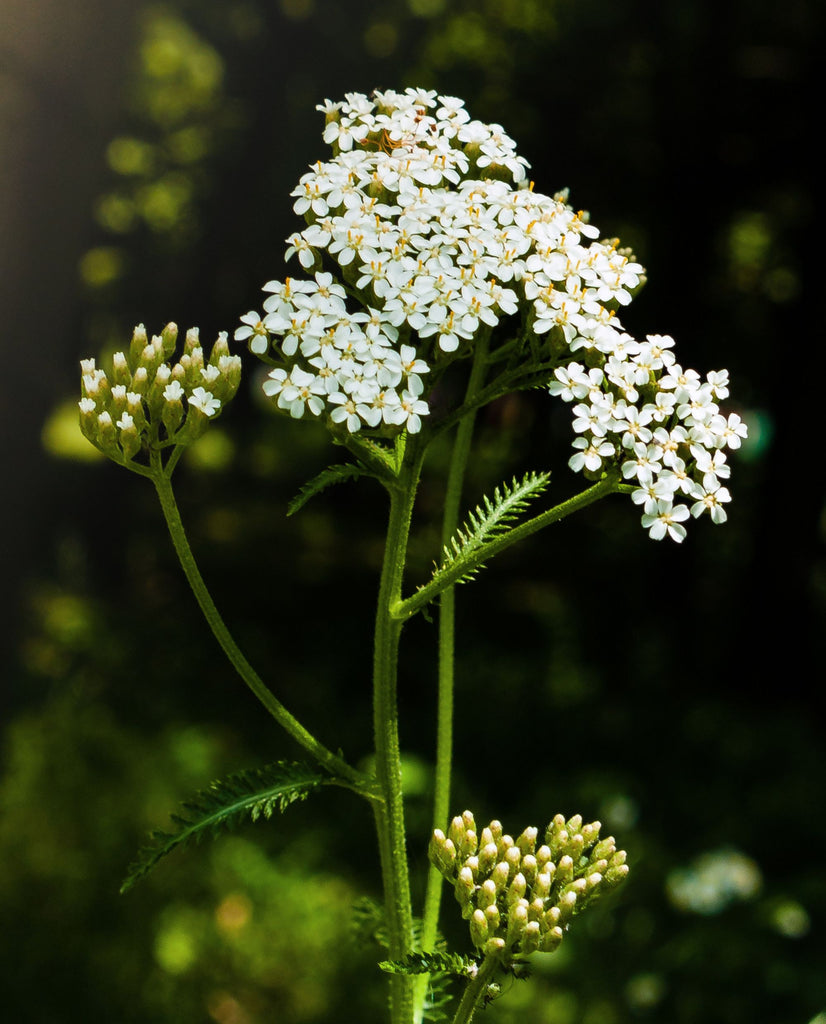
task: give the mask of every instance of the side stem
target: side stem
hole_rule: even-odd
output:
[[[272,693],[257,674],[239,648],[218,611],[199,570],[185,532],[169,477],[158,461],[151,476],[157,492],[166,523],[182,568],[210,629],[231,663],[248,687],[275,720],[322,765],[334,774],[351,782],[359,791],[364,792],[364,777],[315,738],[285,707]]]

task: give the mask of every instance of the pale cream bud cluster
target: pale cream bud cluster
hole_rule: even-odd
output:
[[[558,947],[571,920],[592,901],[618,885],[628,874],[625,851],[617,850],[613,836],[599,840],[600,822],[584,824],[579,814],[566,821],[563,815],[557,815],[546,829],[543,843],[538,846],[539,830],[529,826],[516,839],[505,833],[501,822],[494,820],[478,833],[472,812],[466,811],[452,820],[447,833],[435,829],[428,852],[432,862],[453,887],[464,918],[469,921],[472,943],[485,955],[499,955],[505,960],[539,951],[549,953]]]
[[[128,352],[115,352],[109,373],[97,367],[93,358],[81,361],[81,397],[79,404],[81,430],[88,440],[113,460],[122,464],[132,463],[139,454],[191,443],[205,431],[209,423],[235,395],[241,379],[241,360],[229,352],[226,333],[220,334],[207,359],[196,327],[186,333],[183,352],[175,364],[170,361],[176,350],[179,328],[171,322],[157,335],[149,339],[142,324],[135,328]]]

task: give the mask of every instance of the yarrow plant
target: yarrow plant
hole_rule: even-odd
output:
[[[181,452],[204,431],[238,389],[241,363],[221,334],[207,361],[196,331],[187,332],[183,355],[173,364],[178,332],[172,324],[150,341],[139,326],[128,351],[114,355],[110,374],[84,361],[80,424],[87,437],[115,461],[152,479],[185,572],[211,628],[240,675],[272,715],[311,756],[312,763],[283,762],[215,784],[192,802],[173,833],[157,833],[130,872],[127,887],[170,851],[204,829],[271,814],[322,785],[343,785],[371,802],[375,815],[383,886],[391,1019],[394,1024],[448,1016],[443,1000],[434,1005],[431,993],[448,978],[461,979],[452,1020],[466,1022],[494,990],[496,973],[514,969],[534,952],[556,950],[573,917],[626,876],[625,853],[580,817],[554,816],[538,848],[538,829],[526,828],[515,841],[496,820],[478,832],[470,811],[449,821],[453,698],[454,588],[510,545],[613,493],[629,493],[651,538],[683,541],[690,517],[724,523],[729,500],[727,451],[739,447],[747,429],[737,414],[720,412],[730,384],[725,370],[702,375],[678,364],[671,337],[653,334],[638,342],[626,332],[618,315],[645,281],[643,267],[615,240],[602,239],[586,214],[569,206],[567,192],[543,195],[527,180],[528,165],[502,127],[473,120],[461,100],[420,89],[357,94],[321,105],[330,155],[304,173],[291,196],[304,226],[289,237],[286,258],[299,264],[299,274],[266,282],[261,310],[244,313],[234,336],[268,367],[262,390],[283,414],[321,424],[352,457],[310,481],[289,508],[293,513],[322,488],[357,475],[378,478],[389,495],[390,509],[376,620],[373,665],[375,772],[367,776],[321,742],[281,704],[242,655],[209,595],[186,538],[170,484]],[[531,473],[500,485],[460,522],[461,494],[477,410],[511,392],[538,387],[571,406],[573,441],[568,466],[587,480],[584,490],[528,518],[525,510],[549,487],[549,471]],[[438,598],[439,624],[437,742],[430,873],[420,922],[414,919],[408,870],[396,692],[399,645],[403,624]],[[427,451],[440,438],[452,438],[452,457],[445,487],[441,553],[431,578],[404,595],[406,552],[415,496]],[[448,953],[437,930],[444,879],[451,885],[470,930],[472,953]]]

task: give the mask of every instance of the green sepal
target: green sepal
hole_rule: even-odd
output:
[[[551,473],[536,473],[530,472],[519,481],[515,477],[510,485],[502,484],[494,490],[493,498],[483,496],[483,502],[471,511],[465,523],[456,532],[445,547],[443,560],[434,572],[432,579],[437,580],[447,569],[453,569],[464,560],[469,560],[486,543],[507,532],[511,524],[527,506],[529,502],[547,488]],[[456,581],[465,583],[476,574],[484,563],[477,563]]]
[[[339,782],[335,777],[307,763],[280,761],[262,768],[235,773],[224,779],[215,781],[182,805],[184,814],[172,814],[175,831],[154,830],[130,867],[120,890],[122,894],[130,889],[164,857],[179,847],[198,842],[206,835],[213,837],[232,829],[245,820],[270,819],[275,811],[283,812],[290,804],[304,799],[318,787]]]
[[[301,509],[311,498],[332,485],[363,476],[375,476],[372,472],[366,468],[355,464],[339,464],[330,466],[323,470],[303,486],[295,497],[289,502],[287,512],[288,517],[293,515]]]

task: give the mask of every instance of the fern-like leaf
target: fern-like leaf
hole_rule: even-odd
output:
[[[466,978],[471,978],[476,975],[480,961],[477,957],[445,952],[424,952],[418,951],[410,954],[402,961],[382,961],[378,966],[387,973],[407,975],[449,975]]]
[[[297,512],[314,496],[332,485],[365,475],[375,475],[365,467],[355,464],[339,464],[330,466],[323,470],[303,486],[298,493],[288,504],[287,515],[292,516]]]
[[[467,520],[457,531],[445,547],[443,560],[434,573],[434,579],[457,563],[467,559],[486,543],[506,532],[511,524],[533,499],[546,489],[550,479],[550,473],[528,473],[519,482],[515,477],[510,485],[502,484],[494,490],[493,498],[483,496],[483,502],[470,512]],[[459,578],[459,582],[465,582],[474,576],[482,566],[481,562],[475,565]]]
[[[164,857],[176,849],[201,840],[206,835],[213,837],[236,826],[244,820],[269,819],[275,811],[283,812],[292,803],[305,799],[313,790],[336,781],[334,777],[306,763],[280,761],[260,769],[235,773],[222,780],[214,781],[210,786],[182,805],[184,814],[172,815],[175,831],[155,830],[130,867],[121,888],[122,893],[128,891]]]

